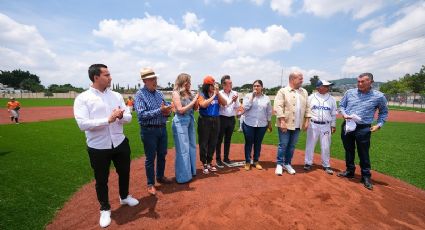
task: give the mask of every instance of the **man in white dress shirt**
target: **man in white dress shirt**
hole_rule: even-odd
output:
[[[223,88],[219,93],[226,99],[226,105],[220,105],[219,113],[220,115],[220,127],[218,139],[216,149],[216,164],[218,168],[223,168],[225,163],[229,167],[231,167],[233,163],[229,158],[231,139],[234,129],[236,120],[235,117],[240,106],[238,98],[238,93],[232,90],[232,82],[229,75],[224,75],[221,79],[221,84]],[[222,162],[221,153],[221,145],[223,141],[224,137],[224,157]]]
[[[111,213],[108,195],[108,180],[111,161],[113,162],[119,177],[119,188],[120,204],[134,206],[138,204],[138,200],[129,195],[130,157],[130,148],[128,139],[123,135],[123,124],[130,122],[132,118],[129,110],[126,106],[122,97],[119,93],[111,91],[109,88],[112,80],[111,76],[106,65],[100,64],[94,64],[89,67],[88,73],[90,79],[93,83],[89,89],[76,97],[74,104],[74,115],[80,130],[85,131],[86,137],[87,149],[96,182],[95,186],[98,200],[100,204],[100,216],[99,223],[101,227],[107,227],[111,222]]]
[[[311,120],[310,125],[307,130],[307,137],[305,153],[305,161],[304,170],[310,171],[313,163],[314,149],[318,139],[320,139],[321,155],[323,170],[332,176],[333,172],[330,166],[330,156],[331,134],[335,133],[336,129],[336,114],[337,108],[335,99],[329,94],[330,86],[334,84],[324,80],[319,80],[316,85],[317,91],[309,96],[308,101],[311,111]]]

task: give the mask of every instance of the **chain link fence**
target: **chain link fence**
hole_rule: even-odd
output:
[[[401,94],[385,95],[388,101],[388,105],[393,106],[405,107],[412,108],[421,108],[421,109],[425,108],[425,94],[401,93],[403,94]]]

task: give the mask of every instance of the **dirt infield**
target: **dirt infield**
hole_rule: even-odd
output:
[[[133,161],[131,171],[130,192],[141,202],[137,207],[119,206],[116,172],[111,173],[109,182],[110,198],[112,209],[112,222],[108,229],[311,229],[425,229],[425,191],[393,178],[373,171],[374,191],[368,191],[359,182],[359,174],[353,179],[340,178],[335,175],[327,175],[320,167],[319,156],[315,156],[315,166],[312,172],[304,172],[302,168],[304,153],[296,150],[293,164],[298,173],[294,176],[284,173],[282,177],[274,174],[276,146],[263,145],[261,162],[265,169],[246,171],[242,168],[225,168],[214,174],[203,175],[199,164],[196,177],[191,183],[183,184],[157,185],[158,191],[157,196],[149,196],[146,191],[146,179],[143,158]],[[99,229],[98,221],[99,215],[98,206],[93,181],[80,189],[64,206],[47,229]],[[168,152],[166,174],[169,178],[174,176],[174,159],[175,153],[173,149]],[[235,159],[242,159],[243,145],[232,144],[231,155]],[[343,161],[332,159],[331,163],[334,170],[346,168]]]
[[[51,120],[69,118],[73,118],[73,106],[59,106],[57,107],[31,107],[25,108],[25,107],[20,110],[20,123],[31,122],[46,121]],[[0,124],[7,124],[11,123],[7,109],[1,109]]]
[[[58,119],[69,118],[73,118],[73,110],[72,106],[63,106],[59,107],[39,107],[21,108],[21,122],[31,122],[44,121]],[[388,121],[404,122],[421,123],[425,123],[425,113],[406,111],[400,111],[390,110],[389,115]],[[3,109],[1,113],[0,120],[0,124],[6,124],[11,123],[9,118],[9,114],[6,109]]]

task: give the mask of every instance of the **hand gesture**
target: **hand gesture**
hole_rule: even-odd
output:
[[[236,102],[238,98],[238,96],[236,93],[232,98],[232,102]]]
[[[380,126],[376,125],[375,125],[371,127],[370,130],[371,132],[375,132],[379,130],[380,128]]]
[[[284,133],[287,131],[287,128],[285,120],[282,118],[281,120],[280,118],[279,127],[280,131]]]
[[[167,116],[171,113],[172,109],[172,106],[170,105],[166,106],[164,102],[164,100],[161,105],[160,112],[161,110],[162,115]]]
[[[272,126],[271,122],[268,122],[268,127],[267,128],[268,132],[272,132]]]

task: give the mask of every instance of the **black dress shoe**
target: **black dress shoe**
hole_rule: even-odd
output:
[[[168,177],[161,177],[163,178],[158,178],[157,181],[158,183],[165,184],[170,184],[174,182],[172,180],[167,178]]]
[[[368,177],[362,177],[361,181],[364,185],[364,187],[370,190],[373,190],[373,186],[371,182],[371,179]]]
[[[354,173],[349,171],[344,171],[337,174],[338,178],[339,177],[354,178]]]

